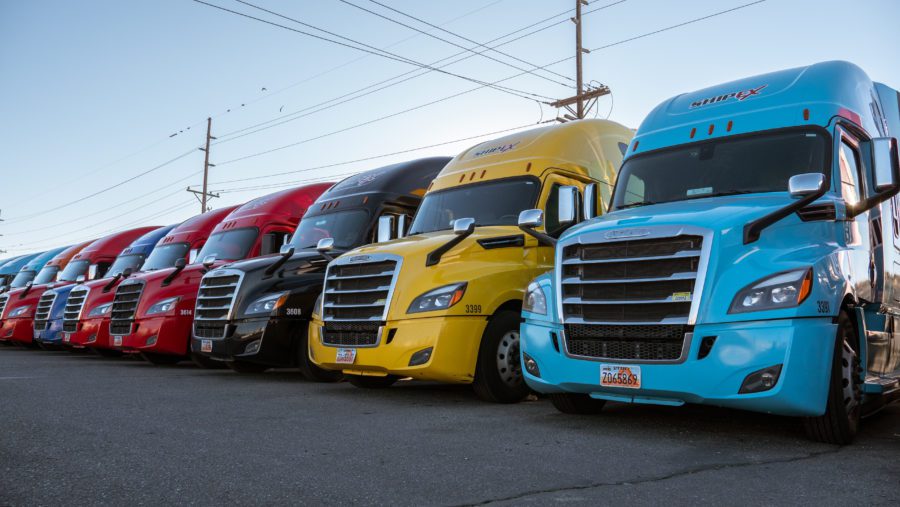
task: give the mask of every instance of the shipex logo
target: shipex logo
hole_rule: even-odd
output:
[[[369,260],[371,256],[365,255],[356,255],[356,256],[349,257],[348,262],[364,262]]]
[[[767,87],[767,83],[756,88],[721,95],[700,100],[695,101],[691,103],[690,108],[700,107],[732,99],[742,101],[752,96],[759,95],[760,91]]]
[[[620,239],[640,237],[646,236],[650,234],[650,231],[647,229],[623,229],[621,230],[616,230],[608,231],[605,235],[605,239]]]
[[[511,150],[515,148],[521,142],[511,143],[492,147],[483,149],[478,151],[473,154],[473,157],[478,157],[491,154],[498,153],[503,153]]]

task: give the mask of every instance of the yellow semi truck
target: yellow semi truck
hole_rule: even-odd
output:
[[[617,172],[634,132],[618,123],[604,120],[583,120],[525,131],[476,145],[453,158],[432,183],[407,232],[404,217],[382,217],[384,236],[400,238],[356,249],[333,260],[328,266],[323,292],[316,305],[309,332],[310,359],[324,369],[343,371],[353,385],[370,388],[385,387],[404,377],[454,383],[472,383],[479,398],[495,402],[516,402],[529,392],[522,379],[518,343],[523,295],[529,280],[553,268],[553,239],[584,215],[589,218],[605,210]],[[543,209],[546,219],[535,230],[518,227],[520,212],[535,208]],[[560,189],[578,193],[585,206],[576,210],[558,210]],[[320,248],[327,255],[327,243]],[[572,220],[559,219],[569,214]]]

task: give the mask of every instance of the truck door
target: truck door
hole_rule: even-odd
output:
[[[882,227],[884,242],[885,282],[885,291],[882,303],[889,322],[887,329],[890,333],[891,345],[888,355],[885,371],[894,375],[900,375],[900,328],[900,289],[900,194],[881,204],[883,221]]]

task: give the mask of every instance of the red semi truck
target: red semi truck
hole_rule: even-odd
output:
[[[72,258],[93,241],[87,241],[67,248],[59,253],[46,263],[36,275],[34,279],[21,288],[12,290],[0,296],[0,336],[0,340],[31,345],[33,336],[33,322],[34,312],[38,301],[44,290],[50,285],[56,282],[61,272],[63,272]]]
[[[110,311],[115,293],[116,286],[123,281],[128,279],[131,275],[173,268],[181,262],[189,263],[193,261],[213,230],[236,206],[232,206],[205,213],[191,218],[172,229],[159,240],[135,273],[85,283],[73,289],[69,296],[63,322],[64,342],[76,348],[89,348],[101,355],[108,356],[121,355],[121,351],[114,347],[109,334]]]
[[[111,311],[109,331],[114,346],[127,353],[139,353],[148,361],[155,364],[173,364],[189,357],[194,307],[201,279],[204,274],[233,261],[264,255],[277,254],[307,210],[333,183],[320,183],[278,192],[255,199],[234,210],[217,226],[198,255],[198,262],[185,266],[142,273],[123,282],[117,288]],[[215,364],[203,356],[192,356],[199,366],[210,366]]]

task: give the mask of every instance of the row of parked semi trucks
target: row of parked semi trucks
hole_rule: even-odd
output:
[[[827,62],[748,78],[677,96],[656,107],[635,132],[609,120],[585,120],[539,128],[478,144],[453,158],[426,158],[367,171],[334,184],[309,185],[257,198],[241,206],[208,212],[174,226],[137,228],[89,242],[8,261],[0,270],[7,288],[0,298],[0,340],[47,347],[90,348],[103,355],[139,354],[156,365],[191,359],[204,368],[224,365],[244,373],[295,366],[312,381],[346,380],[361,388],[384,388],[403,378],[472,384],[479,397],[494,402],[518,402],[532,389],[544,394],[564,413],[597,413],[607,401],[670,405],[701,403],[801,417],[810,438],[831,443],[851,442],[862,416],[880,408],[900,394],[900,205],[900,165],[896,137],[900,127],[898,91],[870,80],[860,68],[845,62]]]

